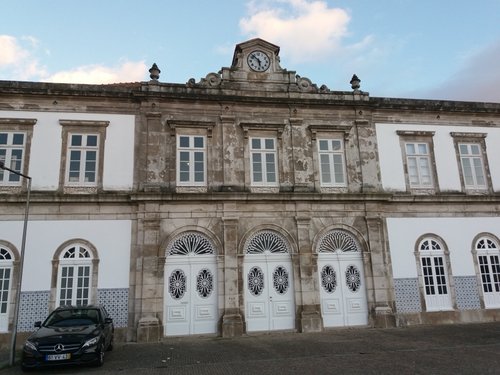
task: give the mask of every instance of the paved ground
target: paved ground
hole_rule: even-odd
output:
[[[112,352],[107,353],[104,366],[100,368],[61,368],[37,371],[42,374],[206,374],[370,374],[500,374],[500,323],[457,325],[384,329],[354,329],[336,330],[315,334],[302,334],[290,333],[253,335],[230,339],[202,337],[169,338],[158,344],[117,344]],[[22,373],[17,365],[13,368],[7,367],[0,371],[1,375]],[[0,360],[8,358],[7,353],[0,353]]]

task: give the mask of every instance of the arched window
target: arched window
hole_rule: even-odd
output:
[[[335,230],[329,232],[325,235],[319,240],[318,252],[323,253],[338,253],[359,252],[360,250],[356,240],[355,240],[353,236],[341,230]]]
[[[486,308],[496,308],[500,307],[500,254],[499,247],[496,241],[488,237],[480,237],[475,244],[475,249],[477,256],[477,260],[481,281],[481,287],[484,297],[484,303]]]
[[[266,253],[277,254],[284,253],[282,254],[290,253],[290,250],[287,241],[283,236],[278,233],[273,231],[263,230],[258,233],[248,240],[245,246],[247,254],[262,254]]]
[[[424,238],[420,243],[418,247],[418,255],[421,271],[421,275],[427,311],[433,311],[448,310],[452,309],[452,303],[448,277],[447,255],[444,248],[443,244],[434,238]]]
[[[92,253],[87,247],[81,244],[73,244],[64,249],[59,258],[58,282],[57,291],[57,305],[75,305],[80,306],[89,304],[91,300],[92,272],[92,262],[93,258]]]
[[[0,332],[7,332],[8,330],[9,299],[11,288],[12,277],[13,259],[12,253],[8,249],[4,247],[0,247]]]
[[[215,254],[214,246],[210,240],[204,236],[199,233],[195,232],[188,232],[176,237],[169,245],[166,251],[167,255],[211,255]]]

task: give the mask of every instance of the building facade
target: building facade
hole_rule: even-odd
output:
[[[0,331],[5,342],[11,332],[16,296],[20,293],[19,332],[27,332],[54,307],[64,304],[104,303],[114,318],[120,340],[153,342],[170,335],[220,335],[228,337],[249,333],[282,330],[309,332],[339,327],[364,326],[380,327],[426,323],[471,322],[498,320],[500,304],[500,154],[500,104],[432,101],[372,97],[359,89],[359,79],[352,77],[352,91],[332,91],[280,66],[279,47],[257,38],[237,45],[231,66],[184,84],[162,83],[156,64],[150,70],[152,81],[110,85],[75,85],[0,81],[0,159],[7,167],[32,177],[29,221],[21,291],[17,286],[27,180],[0,169]]]

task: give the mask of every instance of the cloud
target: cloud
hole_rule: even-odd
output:
[[[107,66],[100,64],[87,65],[76,67],[72,69],[55,72],[49,72],[45,66],[40,62],[39,55],[39,41],[35,38],[31,36],[25,36],[18,38],[8,35],[0,35],[0,79],[53,82],[64,83],[77,83],[100,84],[143,81],[148,74],[148,69],[144,61],[121,61],[115,66]],[[45,50],[41,53],[43,57],[50,55],[50,51]]]
[[[48,82],[69,83],[98,84],[102,84],[124,82],[134,82],[143,80],[148,70],[144,61],[136,62],[130,62],[126,61],[115,67],[108,67],[101,65],[90,65],[78,67],[67,71],[60,71],[44,78],[43,80]]]
[[[342,50],[342,41],[348,34],[349,15],[345,10],[338,8],[329,8],[325,1],[297,0],[272,0],[264,1],[253,1],[248,4],[250,16],[240,20],[240,27],[244,34],[265,39],[270,42],[281,46],[292,62],[305,62],[332,55]]]
[[[422,95],[426,97],[439,99],[471,101],[492,102],[500,103],[500,70],[498,66],[498,61],[500,61],[500,39],[478,52],[467,57],[464,62],[462,68],[437,87],[428,91]]]
[[[4,67],[18,63],[19,63],[29,55],[28,51],[24,50],[19,44],[16,38],[8,35],[0,35],[0,67]]]

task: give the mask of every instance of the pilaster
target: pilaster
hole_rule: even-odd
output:
[[[162,278],[163,266],[158,260],[158,246],[160,233],[160,219],[158,216],[158,207],[151,207],[151,204],[146,204],[144,216],[139,222],[141,236],[138,236],[140,250],[136,265],[137,280],[141,283],[136,285],[137,313],[137,342],[156,342],[160,340],[163,334],[163,328],[160,321],[159,315],[162,310],[162,296],[160,283]]]
[[[243,161],[243,148],[235,146],[242,144],[241,135],[238,131],[236,124],[236,120],[235,116],[229,115],[222,115],[220,118],[222,126],[222,157],[223,161],[222,170],[223,175],[222,190],[225,191],[242,191],[245,180]]]
[[[239,288],[238,281],[239,279],[237,249],[238,243],[238,218],[223,218],[224,236],[224,313],[222,319],[222,337],[228,337],[241,336],[243,333],[243,320],[240,312],[239,301]]]
[[[319,294],[315,287],[315,272],[317,260],[313,257],[311,240],[309,235],[310,221],[310,217],[300,216],[302,217],[296,217],[298,238],[299,254],[299,267],[300,289],[302,304],[298,321],[301,332],[317,332],[322,331],[323,325],[320,310]]]
[[[391,307],[390,288],[390,275],[388,274],[390,266],[390,261],[386,258],[387,254],[385,248],[384,221],[380,218],[366,218],[368,231],[369,247],[371,251],[371,258],[373,289],[374,301],[374,326],[380,328],[391,327],[395,326],[395,316]]]

